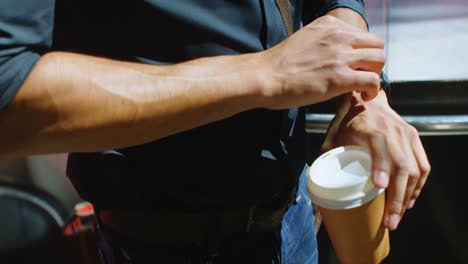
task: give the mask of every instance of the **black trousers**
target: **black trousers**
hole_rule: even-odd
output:
[[[281,264],[281,244],[280,229],[276,232],[262,233],[250,233],[242,234],[220,240],[186,246],[173,246],[152,244],[127,238],[117,233],[101,228],[100,245],[100,251],[103,264],[145,264],[149,263],[186,264],[230,264],[232,263]]]

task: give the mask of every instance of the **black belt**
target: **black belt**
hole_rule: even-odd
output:
[[[200,243],[217,240],[241,234],[260,232],[270,232],[280,229],[282,218],[289,205],[286,204],[278,209],[267,209],[254,206],[235,210],[216,213],[208,213],[204,214],[200,213],[174,212],[146,213],[121,212],[106,210],[99,211],[99,218],[106,228],[132,239],[154,243],[181,245],[187,245],[195,243]]]

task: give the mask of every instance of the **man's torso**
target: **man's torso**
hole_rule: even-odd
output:
[[[286,161],[282,143],[287,142],[287,135],[296,117],[285,118],[285,111],[273,111],[258,109],[238,114],[233,117],[140,146],[97,153],[74,153],[70,155],[68,173],[83,198],[90,200],[98,207],[107,208],[123,207],[129,210],[158,210],[167,207],[191,210],[218,209],[248,205],[270,197],[290,187],[292,178],[290,164]],[[288,36],[281,15],[274,0],[214,1],[202,0],[180,1],[80,0],[57,0],[53,48],[131,61],[155,64],[172,64],[201,57],[256,52],[272,47]],[[296,28],[299,28],[301,1],[290,1]],[[119,131],[115,131],[115,140],[119,139]]]

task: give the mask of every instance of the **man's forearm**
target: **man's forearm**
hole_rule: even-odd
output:
[[[259,82],[255,74],[254,55],[227,56],[198,60],[171,66],[157,66],[123,62],[69,53],[49,53],[41,58],[13,101],[8,108],[0,112],[0,130],[2,134],[0,141],[0,162],[9,159],[31,154],[73,151],[95,151],[141,144],[209,123],[258,106]]]

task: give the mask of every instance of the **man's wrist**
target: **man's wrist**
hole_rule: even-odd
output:
[[[250,96],[254,100],[256,108],[267,108],[271,107],[277,97],[283,92],[286,78],[282,70],[275,70],[275,67],[271,66],[275,64],[277,54],[271,53],[271,49],[252,54],[255,62],[254,64],[250,64],[247,74],[253,82],[253,85],[248,85],[252,87]]]

